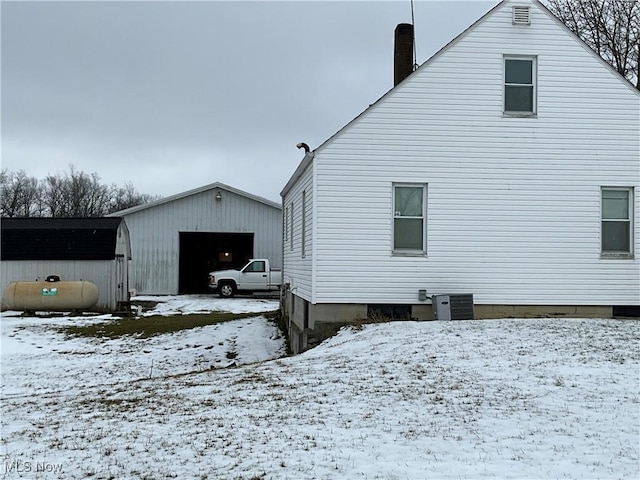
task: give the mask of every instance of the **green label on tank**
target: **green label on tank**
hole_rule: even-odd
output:
[[[42,295],[45,296],[56,296],[58,291],[57,288],[43,288],[42,291]]]

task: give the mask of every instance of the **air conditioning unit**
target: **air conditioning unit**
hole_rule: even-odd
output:
[[[468,320],[474,318],[474,309],[473,294],[443,294],[432,296],[432,304],[434,316],[436,320]]]

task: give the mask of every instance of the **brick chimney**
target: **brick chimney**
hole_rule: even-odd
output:
[[[413,72],[414,62],[413,54],[414,52],[414,28],[412,24],[401,23],[397,25],[395,32],[394,55],[394,87],[397,85]]]

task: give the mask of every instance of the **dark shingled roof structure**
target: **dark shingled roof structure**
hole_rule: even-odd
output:
[[[102,217],[98,218],[4,218],[0,220],[1,243],[1,261],[30,260],[111,260],[115,258],[117,235],[117,229],[122,221],[121,217]]]

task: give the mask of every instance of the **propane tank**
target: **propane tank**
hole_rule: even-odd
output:
[[[11,282],[6,288],[3,295],[3,303],[9,310],[26,311],[52,311],[57,312],[89,310],[98,303],[99,296],[98,287],[91,281],[60,281],[59,276],[49,275],[46,281],[35,281],[31,282],[25,281]]]

